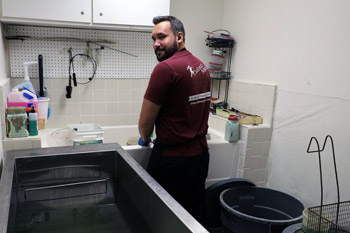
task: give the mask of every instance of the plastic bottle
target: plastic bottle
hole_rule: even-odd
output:
[[[8,94],[7,99],[7,106],[9,107],[16,106],[27,107],[28,103],[33,103],[34,106],[36,106],[37,102],[37,96],[29,91],[28,90],[24,90],[20,91],[16,88],[15,88]]]
[[[230,115],[226,123],[225,130],[225,140],[230,142],[234,142],[239,141],[240,137],[239,136],[240,126],[238,120],[238,118],[232,115]]]
[[[33,106],[32,105],[31,110],[29,114],[29,134],[30,136],[34,136],[38,135],[38,115],[35,110],[35,107]]]
[[[36,93],[32,84],[29,77],[28,71],[28,67],[29,65],[38,64],[38,62],[24,62],[24,71],[25,75],[24,76],[24,80],[23,82],[19,84],[14,87],[16,89],[23,89],[24,87],[31,91],[31,92],[35,94]]]

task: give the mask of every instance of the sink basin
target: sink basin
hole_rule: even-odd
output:
[[[132,232],[153,233],[204,232],[208,232],[185,210],[118,144],[98,144],[93,145],[58,147],[26,150],[8,151],[4,163],[0,184],[0,233],[35,232],[100,232]]]

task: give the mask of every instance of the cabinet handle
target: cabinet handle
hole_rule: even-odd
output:
[[[103,13],[99,13],[100,16],[103,16]]]
[[[81,11],[81,15],[84,15],[84,11]]]

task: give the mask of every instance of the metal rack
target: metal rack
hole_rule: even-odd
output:
[[[211,86],[213,86],[214,82],[214,80],[218,80],[218,90],[217,97],[220,98],[221,82],[222,80],[226,81],[225,92],[224,102],[224,106],[222,107],[226,108],[228,99],[229,82],[231,74],[231,68],[232,52],[235,42],[228,31],[224,30],[214,30],[216,31],[209,32],[205,31],[209,34],[208,35],[205,41],[207,46],[214,49],[219,49],[226,53],[226,69],[221,71],[209,71],[211,78]],[[214,34],[216,33],[213,33],[218,31],[224,31],[227,33]],[[211,94],[213,97],[212,88],[211,90]]]
[[[306,233],[326,232],[329,233],[350,233],[350,201],[340,202],[340,197],[338,177],[335,156],[334,145],[332,137],[329,135],[327,135],[321,150],[318,140],[314,137],[311,138],[308,146],[307,153],[318,153],[319,163],[320,176],[321,196],[321,201],[320,206],[312,207],[308,208],[308,216]],[[335,203],[324,205],[323,200],[323,185],[322,172],[321,157],[321,153],[325,148],[328,138],[331,142],[335,175],[336,180],[337,194],[338,198],[337,203]],[[310,147],[313,140],[314,140],[317,146],[317,150],[311,151]]]

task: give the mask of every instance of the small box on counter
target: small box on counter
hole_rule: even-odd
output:
[[[226,118],[227,118],[231,115],[233,115],[237,117],[240,124],[247,125],[262,124],[263,122],[263,117],[242,112],[238,111],[234,111],[230,109],[223,109],[217,108],[216,110],[216,114],[219,116]]]

